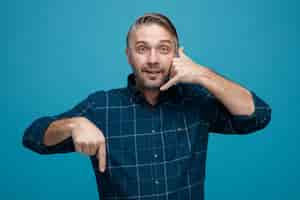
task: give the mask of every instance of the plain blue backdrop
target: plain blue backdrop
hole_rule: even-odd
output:
[[[167,1],[159,0],[146,1],[54,0],[34,0],[28,1],[7,0],[0,3],[1,40],[1,76],[0,82],[1,100],[0,187],[0,198],[4,200],[37,199],[49,200],[58,199],[97,199],[96,184],[88,158],[77,153],[41,156],[22,147],[21,141],[24,129],[35,119],[42,116],[57,114],[70,108],[94,91],[125,86],[127,74],[131,72],[125,56],[125,37],[129,27],[135,18],[146,12],[162,12],[171,18],[178,30],[180,39],[186,53],[197,62],[213,69],[234,81],[253,91],[272,106],[272,121],[266,128],[253,134],[244,136],[211,135],[209,142],[205,195],[207,200],[225,199],[238,200],[261,200],[265,199],[280,200],[300,200],[300,159],[299,106],[298,102],[299,94],[298,85],[299,61],[299,3],[295,0],[231,0]]]

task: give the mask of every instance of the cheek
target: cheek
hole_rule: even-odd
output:
[[[140,55],[133,55],[131,58],[131,60],[132,64],[133,64],[138,67],[144,64],[146,61],[145,57]]]

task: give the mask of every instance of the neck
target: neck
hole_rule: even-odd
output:
[[[160,92],[159,90],[143,90],[142,92],[145,98],[149,104],[154,105],[157,103]]]
[[[159,88],[155,89],[156,88],[151,89],[142,87],[137,83],[136,85],[138,89],[143,95],[148,103],[152,105],[155,105],[157,103],[159,96],[160,92]]]

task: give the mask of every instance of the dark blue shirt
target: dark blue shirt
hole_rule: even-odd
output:
[[[74,151],[74,146],[71,137],[54,146],[46,146],[42,143],[46,128],[55,120],[79,116],[84,116],[94,123],[105,134],[107,150],[107,167],[104,173],[98,172],[98,161],[95,156],[90,156],[98,187],[99,196],[101,200],[114,199],[171,200],[180,199],[193,199],[204,200],[205,167],[209,132],[228,134],[247,134],[264,128],[269,122],[271,118],[271,108],[250,89],[255,105],[255,112],[249,116],[241,115],[233,115],[206,89],[200,85],[184,84],[179,84],[160,94],[158,102],[155,106],[150,105],[136,88],[133,73],[128,78],[128,86],[124,88],[95,92],[70,110],[59,115],[42,117],[34,121],[25,131],[23,143],[26,147],[41,154],[65,153]]]

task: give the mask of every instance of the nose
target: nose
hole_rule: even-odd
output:
[[[152,48],[149,53],[148,58],[149,65],[150,64],[157,64],[158,62],[158,56],[156,50],[153,48]]]

